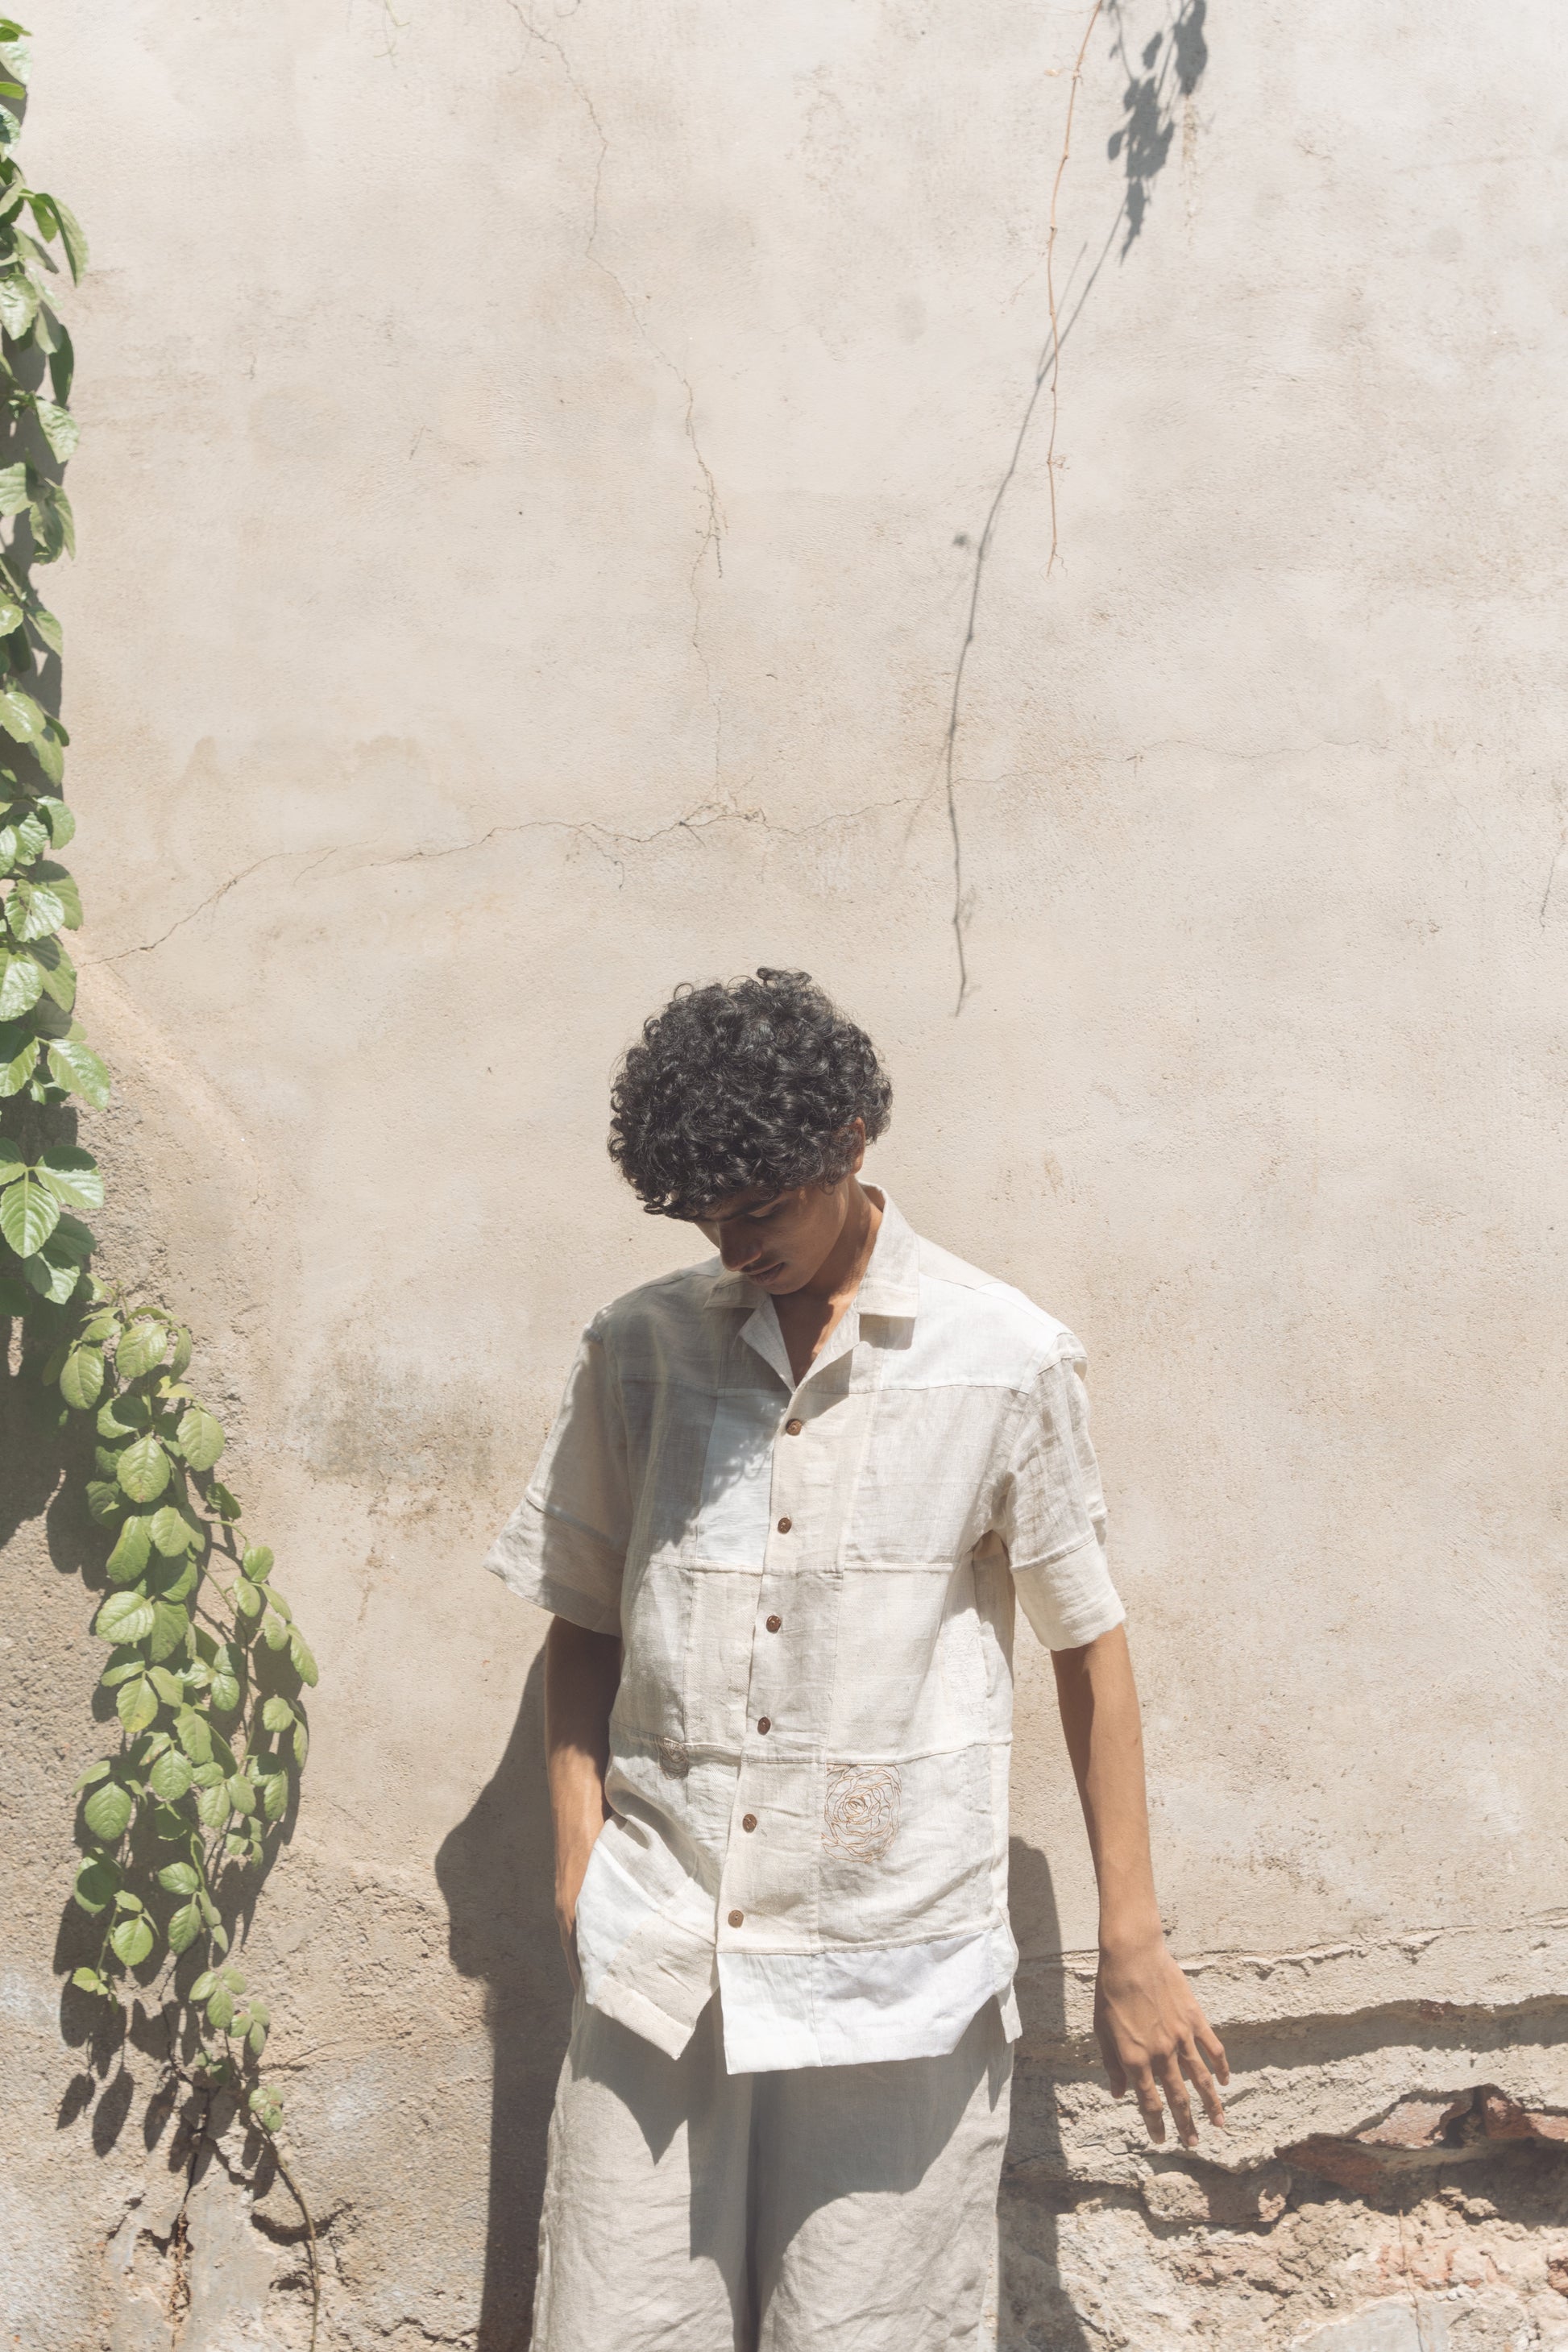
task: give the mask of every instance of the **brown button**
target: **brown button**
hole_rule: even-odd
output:
[[[764,1716],[759,1719],[757,1726],[758,1733],[765,1735],[770,1731],[772,1727],[770,1717]]]
[[[791,1518],[785,1516],[777,1522],[777,1532],[787,1534],[791,1529],[793,1523]]]
[[[785,1423],[785,1433],[793,1436],[800,1434],[803,1429],[804,1423],[799,1418],[792,1418]]]
[[[738,1928],[743,1922],[743,1913],[738,1909],[731,1909],[728,1915],[728,1923],[731,1928]]]
[[[753,1814],[748,1813],[742,1817],[742,1829],[748,1832],[754,1832],[757,1826],[757,1817]]]
[[[776,1614],[770,1614],[766,1620],[766,1629],[771,1633],[776,1633],[781,1630],[783,1622],[782,1617]]]

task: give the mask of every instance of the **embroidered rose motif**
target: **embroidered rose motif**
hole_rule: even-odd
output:
[[[684,1744],[670,1737],[658,1737],[653,1743],[662,1773],[668,1778],[683,1780],[688,1776],[690,1759],[689,1751]]]
[[[825,1817],[825,1843],[857,1860],[868,1862],[878,1860],[888,1851],[900,1825],[901,1783],[897,1769],[886,1766],[847,1766],[829,1769]]]

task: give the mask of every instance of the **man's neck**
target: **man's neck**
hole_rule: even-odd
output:
[[[827,1305],[839,1305],[856,1290],[871,1255],[882,1214],[881,1206],[857,1180],[851,1180],[844,1227],[826,1258],[795,1296]]]

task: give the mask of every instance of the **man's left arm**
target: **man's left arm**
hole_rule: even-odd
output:
[[[1131,2085],[1152,2139],[1164,2139],[1163,2093],[1184,2147],[1195,2147],[1198,2135],[1186,2084],[1194,2086],[1212,2124],[1224,2127],[1218,2087],[1230,2079],[1226,2053],[1184,1973],[1165,1945],[1152,1876],[1140,1707],[1125,1630],[1120,1623],[1081,1647],[1052,1651],[1061,1718],[1088,1831],[1100,1893],[1100,1952],[1094,2023],[1114,2095],[1120,2099]]]

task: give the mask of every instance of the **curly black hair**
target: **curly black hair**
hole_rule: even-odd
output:
[[[851,1123],[859,1117],[869,1143],[888,1126],[893,1090],[871,1042],[804,971],[760,968],[755,977],[704,985],[682,984],[622,1058],[612,1087],[609,1154],[641,1198],[646,1213],[689,1220],[737,1192],[762,1185],[771,1194],[815,1182],[828,1188],[847,1173],[858,1144]]]

